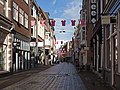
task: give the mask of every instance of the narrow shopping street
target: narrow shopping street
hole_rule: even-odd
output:
[[[120,0],[0,0],[0,90],[120,90]]]
[[[33,76],[31,76],[27,78],[26,76],[26,78],[3,89],[1,90],[86,90],[85,86],[82,81],[80,77],[77,73],[77,72],[75,68],[72,64],[64,62],[59,64],[58,64],[50,68],[45,70],[32,75]]]

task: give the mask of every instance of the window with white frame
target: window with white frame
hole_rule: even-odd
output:
[[[36,18],[36,13],[37,11],[35,6],[33,6],[31,10],[31,15]]]
[[[31,14],[33,17],[33,6],[31,9]]]
[[[18,6],[14,1],[13,3],[13,19],[17,21],[18,21]]]
[[[24,0],[28,5],[29,0]]]
[[[23,24],[24,20],[23,22],[24,18],[24,12],[20,7],[19,9],[19,23],[23,25],[24,23]]]
[[[28,28],[28,16],[25,12],[25,27]]]
[[[31,27],[31,33],[33,37],[33,27]]]

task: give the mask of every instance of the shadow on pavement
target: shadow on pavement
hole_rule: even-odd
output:
[[[111,87],[106,83],[105,82],[103,79],[99,78],[96,74],[91,71],[81,71],[83,72],[79,72],[79,74],[81,78],[87,89],[88,90],[113,90],[113,88]]]

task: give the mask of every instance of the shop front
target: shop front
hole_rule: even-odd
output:
[[[13,72],[18,72],[18,71],[30,69],[30,47],[29,38],[26,37],[18,33],[16,33],[13,38],[14,38],[13,45],[13,57],[12,68]]]

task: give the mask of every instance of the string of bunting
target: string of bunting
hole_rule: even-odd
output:
[[[78,20],[81,26],[85,26],[85,20]],[[55,20],[51,20],[50,22],[52,26],[55,26],[56,21]],[[41,27],[42,26],[46,25],[45,24],[45,20],[40,20]],[[65,26],[66,24],[66,20],[61,20],[62,26]],[[74,26],[75,26],[76,20],[71,20],[71,25]],[[31,22],[31,26],[34,26],[35,24],[35,20],[32,20]]]

